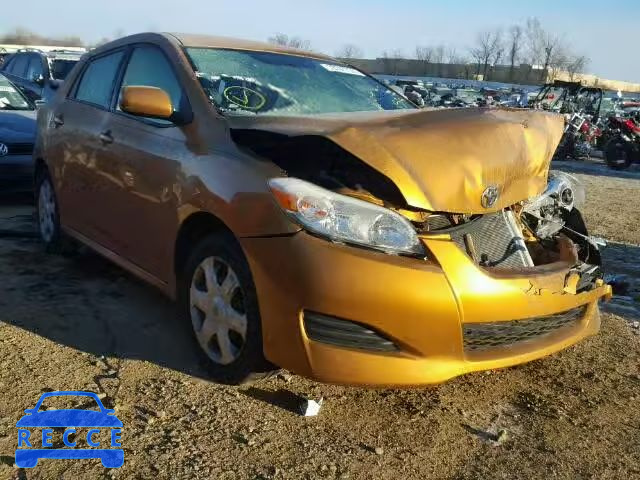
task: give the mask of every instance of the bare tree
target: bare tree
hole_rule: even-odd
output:
[[[525,27],[525,33],[528,62],[532,65],[540,65],[543,57],[543,51],[542,40],[545,34],[545,33],[538,18],[528,18]]]
[[[339,58],[349,59],[358,58],[362,58],[364,54],[363,53],[362,49],[357,46],[353,44],[346,44],[335,54]]]
[[[281,33],[277,33],[273,36],[268,38],[268,42],[276,45],[304,50],[311,50],[311,45],[310,41],[297,36],[291,37],[285,34]]]
[[[391,53],[384,51],[382,55],[385,71],[386,73],[394,75],[398,75],[400,61],[404,58],[403,52],[399,49],[394,49]]]
[[[522,47],[523,35],[523,28],[519,25],[514,25],[509,29],[508,42],[508,51],[507,53],[510,66],[509,75],[509,80],[514,82],[515,76],[515,66],[519,61]]]
[[[445,54],[446,59],[446,63],[450,64],[454,64],[459,63],[458,59],[459,61],[460,56],[458,55],[456,47],[448,47]]]
[[[542,42],[544,56],[541,80],[544,80],[550,67],[553,70],[561,67],[564,62],[564,52],[561,51],[562,47],[560,43],[560,39],[555,35],[545,32]]]
[[[590,62],[589,58],[583,55],[579,55],[569,59],[566,68],[570,81],[574,81],[577,75],[583,73],[586,67]]]
[[[487,78],[488,69],[491,64],[499,61],[503,53],[502,40],[502,34],[500,29],[490,31],[484,31],[477,34],[476,39],[477,46],[471,49],[470,52],[472,56],[477,62],[477,70],[478,74],[482,70],[483,77]]]
[[[560,67],[562,63],[563,52],[561,52],[564,47],[559,36],[546,31],[542,26],[538,18],[528,18],[525,31],[528,45],[528,52],[531,64],[542,68],[538,79],[544,82],[549,74],[549,69],[556,69]]]
[[[416,46],[415,51],[415,58],[420,61],[423,65],[423,74],[426,75],[429,73],[429,66],[432,62],[433,54],[433,48],[426,46]]]
[[[498,65],[502,59],[505,49],[504,44],[502,40],[502,30],[496,30],[494,34],[494,38],[493,51],[491,58],[491,62],[493,66]]]
[[[444,62],[445,54],[445,49],[444,45],[438,45],[434,47],[433,58],[434,62],[437,66],[436,75],[438,76],[442,76],[442,63]]]

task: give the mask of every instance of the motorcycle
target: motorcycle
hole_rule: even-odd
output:
[[[593,123],[588,115],[581,112],[574,112],[568,119],[566,123],[563,135],[554,156],[555,160],[563,160],[569,157],[577,160],[590,157],[592,151],[598,142],[598,138],[602,135],[602,130],[597,123]]]
[[[615,170],[622,170],[627,168],[633,163],[640,163],[640,126],[634,118],[614,117],[609,118],[609,125],[611,129],[611,138],[605,147],[604,152],[606,162],[609,167]]]

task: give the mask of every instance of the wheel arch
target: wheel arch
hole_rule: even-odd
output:
[[[45,161],[42,157],[36,157],[34,161],[34,183],[39,178],[42,173],[48,171],[48,167]]]
[[[240,245],[236,237],[230,228],[217,216],[209,212],[203,211],[199,211],[191,214],[182,222],[178,231],[174,245],[174,249],[173,266],[175,278],[177,284],[182,274],[190,253],[197,243],[207,236],[218,233],[227,235]]]

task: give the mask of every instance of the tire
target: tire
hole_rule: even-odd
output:
[[[631,165],[633,156],[633,149],[627,142],[620,138],[614,137],[607,144],[604,150],[604,154],[607,165],[612,169],[617,170],[622,170],[626,169]]]
[[[39,237],[47,252],[61,254],[72,254],[75,250],[75,245],[62,231],[60,226],[59,211],[59,206],[51,178],[47,171],[44,169],[37,173],[35,189],[35,198]]]
[[[178,280],[178,298],[180,310],[192,332],[195,345],[205,368],[212,379],[220,383],[237,385],[254,381],[270,375],[276,368],[265,359],[263,352],[261,321],[256,293],[249,266],[240,247],[231,234],[223,233],[208,236],[199,242],[188,259],[183,273]]]
[[[601,254],[597,247],[586,241],[583,237],[589,235],[585,222],[581,213],[577,208],[573,208],[570,212],[566,212],[563,217],[565,224],[569,229],[568,231],[564,231],[564,234],[575,243],[581,246],[579,253],[579,260],[594,265],[602,266],[602,261]]]
[[[575,149],[574,139],[570,137],[566,133],[561,140],[553,156],[553,160],[560,161],[565,161],[573,157],[573,153]]]
[[[36,179],[35,199],[36,203],[38,233],[41,241],[44,245],[46,250],[50,252],[60,250],[61,238],[61,234],[57,199],[50,176],[46,170],[42,170],[38,175]]]

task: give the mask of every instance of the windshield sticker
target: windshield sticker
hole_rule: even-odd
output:
[[[8,92],[13,93],[17,91],[13,88],[9,86],[0,86],[0,92]]]
[[[244,109],[253,110],[259,110],[266,104],[266,100],[265,96],[258,92],[249,88],[241,86],[230,86],[224,89],[223,94],[224,97],[227,101]]]
[[[339,65],[332,64],[328,64],[320,63],[322,67],[329,71],[359,76],[365,76],[363,73],[353,68]]]

